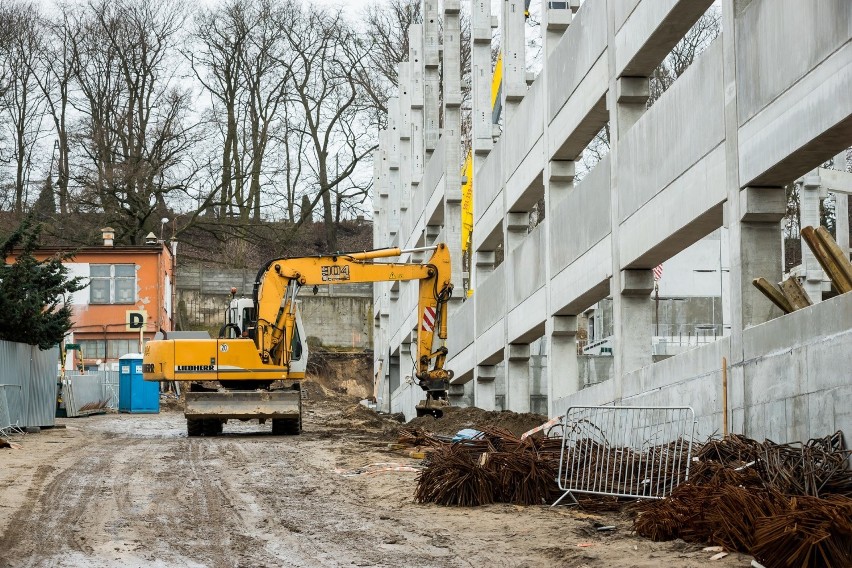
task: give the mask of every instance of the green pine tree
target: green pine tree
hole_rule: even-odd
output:
[[[86,287],[80,278],[67,278],[68,269],[61,262],[72,258],[71,254],[57,255],[40,262],[32,254],[37,250],[41,226],[33,224],[32,218],[28,217],[21,224],[0,246],[1,259],[0,266],[0,339],[36,345],[41,349],[47,349],[61,342],[64,336],[72,326],[72,309],[65,296]]]

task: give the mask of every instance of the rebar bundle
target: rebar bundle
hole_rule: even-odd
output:
[[[634,522],[636,532],[653,540],[667,540],[678,538],[691,542],[709,543],[749,553],[766,566],[792,566],[803,567],[852,566],[852,472],[845,467],[850,452],[842,449],[842,434],[838,433],[803,444],[776,444],[770,441],[759,442],[740,436],[710,441],[698,451],[690,481],[678,487],[668,499],[638,504],[639,515]]]
[[[418,502],[460,506],[473,506],[500,502],[529,505],[548,503],[559,490],[555,481],[559,460],[560,441],[543,438],[528,438],[523,441],[510,432],[499,428],[486,428],[480,438],[451,443],[442,442],[420,432],[410,431],[399,436],[401,443],[414,439],[434,448],[427,459],[425,468],[419,475],[415,498]]]

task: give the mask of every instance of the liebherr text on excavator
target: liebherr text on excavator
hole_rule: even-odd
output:
[[[297,301],[298,292],[305,286],[391,281],[419,281],[417,350],[414,377],[427,396],[417,407],[418,415],[429,414],[440,416],[447,403],[447,392],[453,371],[444,369],[447,352],[447,303],[452,293],[450,254],[445,243],[429,247],[405,250],[396,248],[295,258],[281,258],[270,261],[258,272],[251,301],[232,301],[228,321],[216,339],[167,339],[149,341],[144,348],[143,379],[151,381],[189,381],[190,387],[186,395],[185,414],[189,436],[219,434],[228,419],[271,421],[274,434],[298,434],[302,429],[301,384],[307,366],[308,348]],[[426,263],[378,262],[374,260],[429,251],[433,253]],[[209,386],[212,381],[218,382],[216,389]]]

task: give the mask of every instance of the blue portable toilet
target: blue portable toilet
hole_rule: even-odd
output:
[[[142,354],[128,354],[119,358],[119,411],[131,413],[159,413],[159,382],[144,381],[142,370],[143,358]]]

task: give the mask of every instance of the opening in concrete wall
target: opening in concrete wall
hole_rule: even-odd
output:
[[[650,77],[650,94],[647,105],[649,109],[662,95],[695,61],[722,32],[721,9],[718,3],[714,3],[696,22],[657,67]]]
[[[598,132],[580,154],[580,158],[577,164],[574,184],[578,183],[589,174],[610,151],[610,126],[608,121]]]

